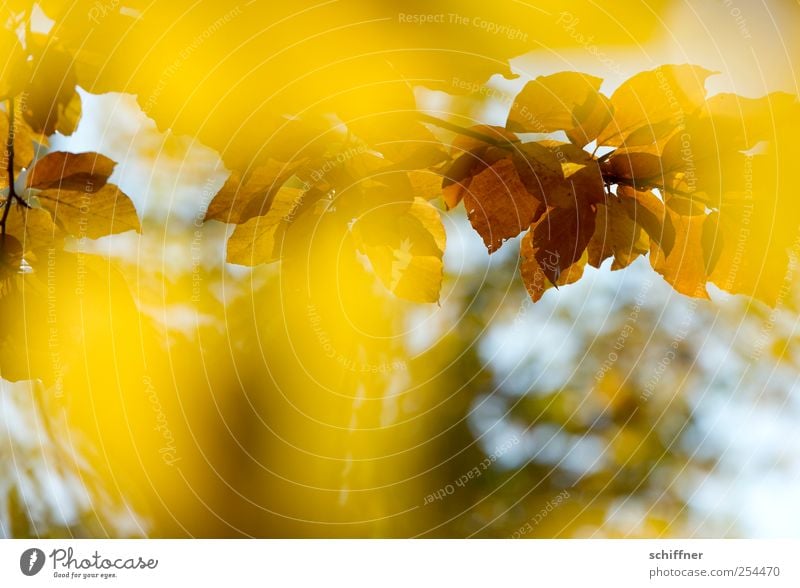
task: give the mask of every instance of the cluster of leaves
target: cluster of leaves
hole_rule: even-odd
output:
[[[370,150],[363,143],[333,142],[333,151],[305,155],[290,162],[267,161],[244,176],[234,172],[207,208],[206,219],[238,224],[227,244],[227,261],[238,264],[253,265],[285,258],[291,263],[303,263],[304,251],[297,249],[298,238],[314,231],[323,214],[350,225],[349,237],[352,246],[368,258],[372,268],[387,288],[402,298],[426,302],[438,301],[443,269],[442,258],[445,247],[445,233],[438,209],[428,201],[438,193],[439,175],[424,168],[444,160],[445,154],[441,148],[431,149],[426,154],[413,153],[413,157],[422,157],[423,169],[408,169],[407,154],[400,151],[394,160]]]
[[[134,204],[118,187],[108,181],[116,162],[98,153],[49,152],[49,137],[56,132],[66,136],[76,130],[81,114],[81,102],[78,94],[72,54],[54,37],[33,33],[26,27],[22,34],[11,28],[0,30],[0,42],[7,59],[0,89],[0,100],[5,100],[5,110],[0,112],[0,137],[5,145],[0,185],[4,195],[0,224],[2,256],[2,280],[7,284],[16,274],[41,265],[48,251],[62,250],[67,236],[93,239],[130,230],[141,230]]]
[[[460,156],[474,163],[465,177],[456,177],[473,192],[467,205],[472,223],[491,251],[498,241],[515,235],[530,221],[531,225],[522,242],[522,275],[531,297],[536,301],[548,286],[570,283],[581,277],[585,263],[598,267],[606,259],[613,257],[612,270],[626,267],[638,256],[649,252],[651,267],[678,291],[689,296],[706,297],[708,281],[727,291],[755,296],[775,304],[783,277],[789,269],[791,249],[800,224],[788,201],[781,219],[781,196],[790,187],[776,180],[787,175],[787,144],[800,115],[800,106],[793,96],[777,93],[756,100],[725,93],[706,98],[705,80],[712,73],[696,65],[665,66],[633,76],[608,98],[599,91],[602,79],[569,71],[529,81],[512,105],[505,129],[519,133],[564,131],[571,143],[524,143],[506,156],[469,153]],[[511,223],[494,212],[511,208],[519,215]],[[581,148],[591,143],[595,147],[592,156]],[[593,157],[602,146],[608,149],[601,157]],[[461,190],[449,188],[459,200]]]
[[[514,100],[505,128],[484,126],[456,129],[459,133],[447,152],[418,122],[438,122],[423,115],[406,123],[416,130],[417,140],[402,143],[340,143],[336,152],[309,154],[286,162],[270,161],[243,177],[234,173],[209,207],[207,218],[239,224],[228,242],[228,261],[249,265],[278,259],[282,236],[296,218],[306,218],[313,230],[313,217],[332,211],[351,223],[355,242],[386,286],[401,297],[422,301],[438,301],[444,236],[437,213],[427,201],[440,196],[448,210],[463,200],[470,221],[491,254],[521,232],[521,275],[534,302],[548,289],[578,281],[587,263],[595,267],[612,257],[611,270],[621,269],[648,253],[651,266],[678,291],[689,296],[708,297],[706,283],[775,303],[791,259],[791,249],[800,223],[795,215],[779,216],[781,196],[786,190],[784,154],[800,112],[796,98],[778,93],[753,100],[726,93],[706,98],[705,83],[711,72],[695,65],[669,65],[635,75],[608,97],[600,93],[601,78],[568,71],[531,80]],[[563,132],[570,142],[552,139],[522,140],[527,136]]]
[[[93,237],[139,227],[131,201],[107,180],[113,164],[98,154],[51,154],[35,165],[44,171],[27,174],[24,194],[17,195],[13,175],[29,167],[52,132],[72,133],[82,112],[77,84],[94,91],[132,91],[160,125],[192,133],[218,149],[233,173],[209,207],[206,218],[237,224],[228,244],[227,261],[249,265],[302,255],[291,235],[312,232],[321,219],[335,218],[349,227],[348,238],[389,290],[406,299],[433,302],[439,298],[445,237],[438,210],[431,201],[441,196],[448,209],[464,200],[469,218],[491,253],[521,232],[521,275],[534,301],[550,288],[579,280],[587,263],[596,266],[613,257],[612,269],[622,268],[646,253],[654,269],[683,294],[706,297],[706,283],[776,302],[781,282],[770,277],[786,271],[797,226],[789,221],[774,225],[788,185],[778,170],[798,114],[796,99],[776,93],[756,100],[725,94],[707,98],[704,86],[710,72],[697,66],[665,66],[632,77],[608,97],[600,93],[601,79],[568,71],[530,81],[514,101],[505,128],[479,127],[461,130],[448,149],[425,123],[454,127],[417,112],[411,81],[442,89],[430,74],[444,65],[405,59],[402,42],[410,33],[405,29],[383,31],[390,58],[373,59],[345,30],[340,55],[329,56],[330,42],[304,44],[303,59],[349,63],[345,71],[332,66],[300,83],[315,107],[287,117],[297,97],[277,91],[268,109],[247,109],[248,124],[231,136],[228,120],[236,104],[248,104],[250,84],[234,84],[234,95],[188,62],[215,55],[227,47],[227,35],[210,34],[238,15],[205,5],[199,17],[218,16],[210,33],[199,38],[193,25],[170,32],[169,42],[188,48],[176,62],[150,51],[143,63],[134,48],[161,39],[165,20],[176,21],[175,10],[166,6],[145,14],[136,1],[93,11],[92,3],[79,3],[83,13],[54,2],[35,3],[54,23],[48,35],[30,32],[30,1],[10,7],[14,19],[1,39],[9,59],[0,97],[15,103],[22,116],[7,123],[12,156],[5,210],[19,203],[20,214],[3,223],[8,236],[4,250],[11,266],[35,258],[35,231],[59,241],[62,233]],[[511,76],[505,56],[522,49],[503,46],[498,66],[487,60],[464,65],[468,79],[483,80],[497,71]],[[296,77],[298,54],[278,52],[276,85],[284,74]],[[527,140],[530,134],[564,133],[569,142],[547,139]],[[88,16],[97,25],[84,32],[75,19]],[[217,105],[212,117],[195,100]],[[187,85],[197,88],[188,102],[181,89]],[[125,33],[121,51],[115,30]]]

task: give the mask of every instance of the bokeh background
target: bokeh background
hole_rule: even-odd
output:
[[[420,537],[800,537],[800,349],[797,280],[776,309],[713,289],[711,301],[689,299],[673,291],[641,258],[623,272],[588,268],[585,278],[531,303],[518,276],[516,241],[490,257],[460,209],[442,215],[448,236],[443,293],[437,306],[394,299],[370,274],[338,264],[336,228],[309,233],[303,266],[284,273],[278,263],[250,268],[225,263],[225,240],[232,226],[202,220],[209,202],[229,174],[218,153],[194,138],[158,128],[130,94],[82,92],[84,116],[74,136],[52,138],[53,149],[100,152],[120,162],[112,179],[131,197],[143,221],[143,231],[72,243],[71,250],[100,254],[91,299],[76,297],[72,276],[59,283],[58,304],[85,338],[79,348],[44,359],[65,371],[54,387],[30,379],[3,378],[0,411],[0,536]],[[567,70],[599,75],[606,95],[632,74],[667,63],[694,63],[718,72],[708,83],[709,94],[726,90],[753,97],[779,90],[798,95],[800,3],[751,1],[644,2],[618,9],[581,2],[539,11],[527,51],[510,62],[517,79],[491,78],[487,85],[461,96],[419,88],[416,101],[424,112],[479,124],[503,124],[515,92],[535,76]],[[297,283],[309,283],[317,298],[296,296]],[[17,343],[25,357],[33,356],[34,339]],[[509,42],[485,31],[484,44]]]

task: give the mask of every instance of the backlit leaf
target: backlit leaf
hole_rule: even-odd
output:
[[[27,181],[27,187],[39,190],[47,190],[60,189],[68,191],[92,193],[101,189],[105,185],[113,171],[116,163],[107,157],[97,153],[81,153],[53,152],[38,160],[28,172]]]
[[[141,227],[133,201],[114,184],[105,183],[98,189],[80,191],[69,189],[45,189],[37,195],[43,207],[51,213],[55,222],[68,233],[79,238],[86,237],[94,239],[131,230],[139,232]]]
[[[245,175],[234,170],[209,205],[204,220],[217,220],[228,223],[243,223],[253,218],[267,214],[274,201],[285,207],[287,200],[298,202],[302,195],[302,190],[298,188],[283,188],[282,184],[293,172],[299,166],[299,162],[290,164],[272,160],[258,166]],[[294,198],[275,198],[278,190],[290,190]],[[288,214],[291,210],[284,210],[283,215]]]
[[[606,99],[598,92],[602,82],[600,78],[574,72],[561,72],[555,74],[539,77],[529,82],[515,98],[510,110],[506,125],[509,130],[517,132],[546,133],[561,130],[566,131],[572,140],[582,146],[593,140],[601,129],[605,127],[612,114]]]
[[[649,251],[649,240],[642,227],[631,218],[625,206],[617,197],[609,196],[605,204],[597,204],[597,209],[595,233],[588,245],[588,263],[594,267],[599,267],[605,259],[613,257],[612,270],[622,269],[629,265],[639,256],[645,254]]]
[[[656,125],[665,121],[678,121],[693,114],[703,104],[705,97],[705,79],[713,73],[701,67],[689,65],[665,65],[652,70],[637,74],[623,83],[612,95],[610,101],[614,109],[613,118],[597,138],[598,145],[620,146],[630,134],[642,127]]]
[[[359,249],[367,255],[376,274],[387,289],[399,297],[416,302],[435,302],[439,300],[443,270],[442,258],[446,241],[446,235],[437,209],[421,198],[415,198],[412,203],[398,202],[386,204],[364,213],[354,225],[353,232]]]

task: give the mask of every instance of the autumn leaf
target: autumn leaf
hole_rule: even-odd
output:
[[[281,239],[291,221],[291,217],[303,202],[304,192],[298,189],[282,187],[273,192],[265,183],[271,175],[265,174],[262,179],[254,180],[271,194],[271,201],[260,216],[253,216],[242,222],[239,216],[239,222],[228,240],[226,262],[249,266],[276,261],[280,256]],[[256,195],[250,201],[250,206],[254,201],[261,209],[264,192],[250,192]]]
[[[442,175],[442,195],[445,205],[448,210],[456,207],[461,201],[467,192],[474,177],[493,164],[509,156],[508,151],[495,147],[480,145],[458,156],[444,171]]]
[[[446,242],[446,236],[438,210],[422,198],[415,198],[412,203],[398,202],[386,204],[364,213],[355,223],[353,231],[358,248],[367,255],[376,274],[387,289],[400,298],[418,302],[435,302],[439,300],[443,271],[442,258]]]
[[[284,163],[270,159],[267,163],[257,166],[246,175],[234,170],[209,205],[205,215],[205,220],[217,220],[228,223],[243,223],[253,218],[267,214],[274,201],[285,207],[286,202],[299,201],[302,191],[298,188],[283,188],[282,184],[303,162]],[[275,198],[278,190],[289,190],[292,197],[285,197]],[[289,214],[284,209],[282,215]]]
[[[541,256],[538,256],[533,243],[533,234],[528,231],[521,241],[520,252],[520,271],[523,282],[533,302],[538,302],[548,289],[573,283],[579,280],[583,275],[584,269],[589,257],[585,251],[580,259],[560,272],[558,280],[554,284],[548,277],[550,262],[556,263],[556,256],[544,260],[544,265],[540,262]]]
[[[426,200],[431,200],[442,195],[442,178],[440,174],[431,170],[409,170],[407,175],[414,196],[422,198]]]
[[[27,187],[33,191],[43,207],[51,213],[55,222],[71,235],[93,239],[130,230],[140,231],[140,224],[133,202],[116,186],[107,182],[116,163],[106,157],[96,153],[75,154],[63,152],[53,152],[37,161],[28,172]]]
[[[540,142],[530,142],[524,144],[513,154],[513,158],[517,172],[526,189],[547,207],[554,206],[571,207],[575,202],[575,196],[571,184],[565,179],[565,171],[562,167],[562,162],[565,158],[559,159],[558,153],[547,145]]]
[[[668,121],[651,126],[642,127],[628,136],[624,143],[610,154],[604,165],[604,173],[612,180],[626,179],[642,189],[668,184],[674,173],[690,164],[679,150],[676,157],[664,156],[665,150],[669,151],[675,138],[679,133],[678,127]]]
[[[14,141],[14,166],[15,172],[19,172],[21,169],[26,168],[30,165],[36,155],[34,141],[43,139],[36,135],[28,125],[24,121],[17,119],[15,124]],[[0,137],[4,138],[8,138],[8,115],[5,111],[0,111]],[[7,177],[2,177],[1,181],[7,185]],[[5,150],[6,140],[0,141]]]
[[[107,157],[97,153],[85,153],[51,152],[41,159],[29,170],[27,177],[27,187],[41,190],[60,189],[93,192],[103,187],[114,170],[116,163]]]
[[[0,31],[0,53],[3,57],[2,67],[0,67],[0,100],[5,100],[20,93],[27,78],[27,71],[24,52],[16,33],[3,27]]]
[[[7,236],[13,236],[19,244],[22,252],[29,257],[29,261],[41,260],[45,251],[62,245],[63,235],[53,222],[49,213],[45,209],[16,207],[9,214],[6,228]]]
[[[53,218],[65,231],[74,236],[95,239],[108,235],[121,233],[132,230],[140,233],[141,227],[133,202],[116,185],[106,184],[94,192],[80,192],[68,190],[47,190],[37,194],[43,207],[52,213]]]
[[[795,96],[781,92],[776,92],[757,98],[748,98],[729,93],[721,93],[708,98],[705,109],[699,112],[697,118],[701,120],[707,120],[713,123],[713,131],[717,142],[720,146],[730,150],[746,150],[752,148],[757,142],[774,139],[779,125],[797,115],[798,100]]]
[[[668,215],[663,201],[649,191],[640,191],[628,186],[620,185],[616,192],[620,203],[629,215],[630,219],[642,227],[649,237],[651,244],[656,243],[661,251],[666,255],[670,254],[675,242],[675,228],[672,221],[672,217]]]
[[[606,98],[598,92],[603,79],[588,75],[572,72],[562,72],[540,77],[527,83],[523,89],[515,98],[508,116],[506,127],[509,131],[532,133],[547,133],[560,130],[566,131],[572,141],[581,147],[593,140],[599,131],[605,127],[611,117],[611,109]]]
[[[71,135],[76,129],[81,116],[81,99],[76,90],[77,76],[75,69],[75,56],[61,43],[49,36],[34,34],[29,36],[32,56],[31,75],[26,88],[23,115],[33,131],[49,135],[57,131],[64,135]]]
[[[649,251],[649,240],[647,235],[640,225],[631,218],[625,206],[618,197],[609,195],[605,203],[597,205],[597,210],[595,232],[587,247],[588,255],[588,263],[594,267],[599,268],[606,259],[613,257],[612,271],[624,268],[631,264],[635,259]]]
[[[482,238],[489,252],[494,252],[508,239],[514,237],[527,228],[541,212],[544,203],[528,191],[520,179],[515,165],[510,157],[498,161],[473,177],[464,197],[465,207],[472,226]]]
[[[667,253],[657,240],[651,240],[650,258],[651,266],[677,291],[690,297],[707,298],[706,283],[708,279],[706,255],[704,253],[704,244],[709,237],[703,233],[706,217],[701,207],[689,201],[682,201],[679,208],[675,202],[664,208],[675,231],[674,245]]]
[[[238,224],[228,240],[226,250],[226,262],[241,265],[250,266],[277,261],[280,257],[280,236],[286,227],[279,222],[273,222],[262,217],[255,217],[243,223]]]
[[[523,267],[526,263],[531,267],[536,267],[553,284],[558,284],[563,273],[582,257],[594,232],[596,211],[594,205],[584,204],[567,208],[551,207],[532,225],[527,236],[528,242],[522,245]],[[533,287],[535,291],[539,287]]]
[[[584,104],[577,107],[573,113],[575,124],[573,128],[565,130],[568,138],[576,146],[582,147],[595,140],[602,130],[607,126],[613,115],[614,108],[609,99],[600,92],[589,97]]]
[[[652,70],[637,74],[623,83],[611,96],[610,102],[614,110],[613,118],[597,138],[597,145],[619,146],[624,143],[628,136],[641,127],[656,125],[665,121],[677,121],[692,114],[703,104],[705,97],[705,80],[712,72],[701,67],[689,65],[665,65]]]
[[[742,294],[757,298],[772,306],[778,303],[787,279],[791,279],[793,272],[790,262],[789,248],[773,242],[769,236],[762,237],[758,225],[762,222],[740,207],[728,209],[724,206],[716,222],[705,225],[703,236],[708,257],[713,261],[708,279],[724,290],[736,294]],[[714,250],[708,251],[708,243],[714,243]]]

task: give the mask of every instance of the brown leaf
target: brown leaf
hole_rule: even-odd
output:
[[[105,186],[117,163],[107,157],[97,153],[82,153],[52,152],[37,161],[29,171],[27,177],[27,187],[39,190],[63,190],[67,191],[92,193],[100,190]]]
[[[480,146],[458,156],[445,170],[442,175],[442,196],[447,210],[454,208],[460,203],[467,191],[474,177],[488,167],[497,162],[508,157],[508,151],[496,147]]]
[[[520,269],[523,282],[533,302],[537,302],[549,288],[570,284],[576,282],[582,277],[588,257],[585,251],[578,261],[561,271],[558,281],[554,284],[547,276],[545,269],[539,262],[534,250],[532,233],[528,231],[521,241],[520,254],[521,258]]]
[[[601,131],[607,126],[613,115],[614,108],[609,99],[605,95],[598,93],[594,96],[590,96],[586,103],[576,108],[574,112],[575,127],[566,131],[569,140],[577,146],[582,147],[595,140]]]
[[[558,284],[563,272],[581,258],[594,232],[596,210],[594,205],[585,204],[567,208],[550,207],[531,227],[529,232],[531,239],[530,248],[535,262],[551,283]]]
[[[599,268],[604,261],[610,257],[615,257],[610,269],[615,270],[627,267],[639,256],[645,254],[649,251],[649,241],[647,235],[639,224],[630,217],[624,204],[617,197],[609,196],[605,204],[597,204],[597,210],[595,232],[587,247],[589,264]]]
[[[642,127],[627,137],[626,141],[611,154],[605,166],[605,171],[610,177],[630,180],[643,189],[650,187],[665,185],[673,172],[686,165],[686,161],[681,156],[675,162],[661,156],[679,132],[679,128],[671,120],[654,125]]]
[[[627,212],[630,218],[644,229],[652,243],[656,243],[663,252],[668,255],[671,251],[675,242],[675,228],[663,202],[650,191],[639,191],[627,186],[619,186],[616,191],[621,203]]]
[[[268,208],[262,216],[253,216],[244,221],[240,220],[227,242],[227,253],[226,262],[249,266],[276,261],[280,256],[280,247],[282,238],[295,213],[302,204],[304,192],[298,189],[282,187],[272,193],[272,198]],[[260,202],[257,198],[250,202]]]
[[[516,236],[531,224],[543,208],[543,203],[535,196],[528,191],[521,181],[514,163],[509,157],[498,161],[473,177],[464,197],[465,205],[469,219],[473,227],[482,238],[489,252],[494,252],[508,239]]]
[[[573,207],[577,203],[598,203],[604,201],[604,183],[598,164],[589,154],[572,144],[548,140],[523,144],[513,156],[520,178],[528,190],[548,206]]]

